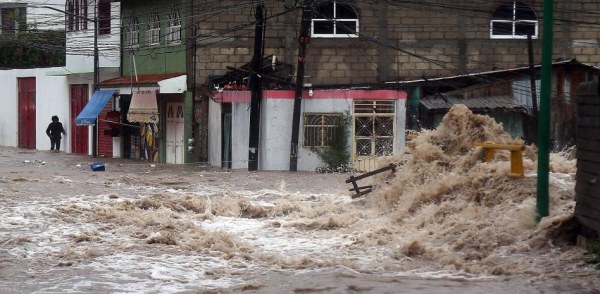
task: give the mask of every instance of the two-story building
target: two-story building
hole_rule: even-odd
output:
[[[8,3],[4,0],[0,5],[2,11],[3,39],[8,34],[14,36],[8,41],[14,43],[24,43],[25,47],[34,48],[61,56],[59,60],[55,62],[46,57],[38,60],[36,64],[26,64],[25,68],[7,69],[0,71],[0,83],[3,89],[3,101],[5,105],[0,112],[0,145],[46,150],[51,147],[45,132],[52,115],[57,115],[62,122],[68,134],[63,140],[61,150],[72,153],[91,154],[96,141],[88,126],[79,126],[75,123],[77,117],[94,96],[94,81],[117,76],[120,65],[120,52],[119,48],[120,32],[119,3],[110,1],[66,0],[36,1]],[[62,33],[62,38],[40,39],[36,33],[41,30],[51,30]],[[26,34],[24,40],[19,41],[15,38],[22,34]],[[94,42],[95,28],[98,24],[97,42]],[[112,150],[112,139],[104,144]],[[95,68],[94,56],[98,56],[98,69]],[[95,55],[94,44],[98,45],[98,53]],[[107,151],[103,154],[112,156],[112,152]],[[95,78],[93,73],[98,73],[99,77]],[[25,57],[18,57],[26,62]]]
[[[311,133],[328,133],[330,117],[346,113],[352,116],[350,147],[354,161],[398,152],[403,147],[405,122],[417,118],[416,110],[423,93],[435,92],[437,88],[460,90],[461,85],[442,85],[438,82],[427,83],[428,79],[528,66],[530,38],[534,63],[539,63],[541,56],[542,1],[432,1],[418,2],[390,1],[322,1],[264,1],[267,22],[264,28],[264,56],[274,56],[273,65],[286,64],[295,67],[298,63],[298,52],[300,36],[303,7],[310,5],[309,42],[301,59],[305,62],[304,82],[306,86],[302,101],[302,110],[299,169],[312,169],[318,162],[312,149],[328,144],[325,138],[315,147]],[[253,59],[256,2],[240,4],[235,1],[220,1],[196,6],[193,10],[196,24],[194,74],[198,90],[196,99],[210,101],[209,122],[210,161],[212,165],[241,168],[247,165],[248,151],[249,93],[229,84],[246,84],[252,75],[246,65]],[[595,16],[600,10],[600,3],[586,0],[570,1],[555,1],[554,40],[554,58],[568,60],[574,59],[592,66],[600,64],[599,32]],[[282,82],[287,76],[281,75],[265,84],[261,113],[260,166],[264,169],[286,169],[289,153],[293,106],[293,86]],[[342,105],[333,106],[336,95],[322,91],[344,92]],[[391,103],[381,90],[395,90]],[[394,81],[425,80],[417,86]],[[554,90],[552,100],[557,101],[566,96]],[[294,83],[296,71],[290,69],[288,82]],[[348,93],[358,89],[362,91],[359,97]],[[317,125],[310,122],[315,118],[321,116]],[[585,80],[598,78],[590,74]],[[495,81],[500,84],[508,81]]]
[[[162,1],[147,1],[121,0],[123,26],[121,27],[122,57],[120,76],[100,83],[102,89],[113,89],[118,91],[118,108],[121,125],[117,133],[121,140],[122,151],[119,156],[127,158],[139,158],[158,162],[180,164],[191,160],[188,144],[191,138],[193,91],[188,91],[186,69],[186,25],[189,14],[187,14],[184,0]]]

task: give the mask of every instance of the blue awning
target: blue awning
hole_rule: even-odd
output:
[[[115,94],[115,90],[96,90],[93,95],[87,104],[81,112],[77,117],[75,121],[77,125],[95,125],[96,123],[97,117],[102,110],[106,105],[110,98]]]

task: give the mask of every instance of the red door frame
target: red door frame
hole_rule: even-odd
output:
[[[71,85],[70,91],[71,99],[71,135],[70,133],[71,141],[71,152],[75,154],[88,154],[88,126],[77,126],[75,123],[75,119],[87,104],[89,100],[89,86],[86,84],[82,84],[78,85]]]
[[[36,149],[36,77],[27,77],[25,78],[18,78],[18,134],[18,147],[23,148]]]

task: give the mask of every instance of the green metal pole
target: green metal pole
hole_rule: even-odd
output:
[[[537,222],[549,215],[549,203],[548,199],[549,185],[549,156],[550,134],[550,110],[552,71],[553,39],[553,0],[544,0],[543,5],[543,23],[542,46],[542,63],[541,82],[540,103],[538,127],[538,165],[537,188],[537,212],[536,216]]]

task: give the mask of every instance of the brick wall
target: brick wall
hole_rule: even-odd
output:
[[[399,1],[343,1],[352,4],[359,16],[361,38],[313,38],[307,49],[306,69],[307,81],[316,85],[375,83],[390,80],[408,80],[417,78],[443,76],[513,67],[528,64],[527,40],[490,39],[490,19],[495,6],[504,1],[464,0],[449,1],[432,0],[410,4]],[[254,9],[252,1],[201,1],[195,9],[197,34],[196,79],[198,85],[204,84],[209,76],[225,74],[227,67],[239,67],[252,59],[254,40]],[[592,0],[556,0],[555,5],[555,40],[554,57],[568,59],[575,58],[582,62],[600,66],[600,28],[597,16],[600,11],[600,2]],[[284,11],[283,1],[266,1],[268,18],[265,39],[265,55],[275,54],[279,60],[296,66],[297,42],[301,13],[301,9],[276,17],[272,16]],[[537,13],[539,24],[538,33],[540,37],[534,41],[535,62],[539,63],[541,59],[542,1],[524,1]]]

